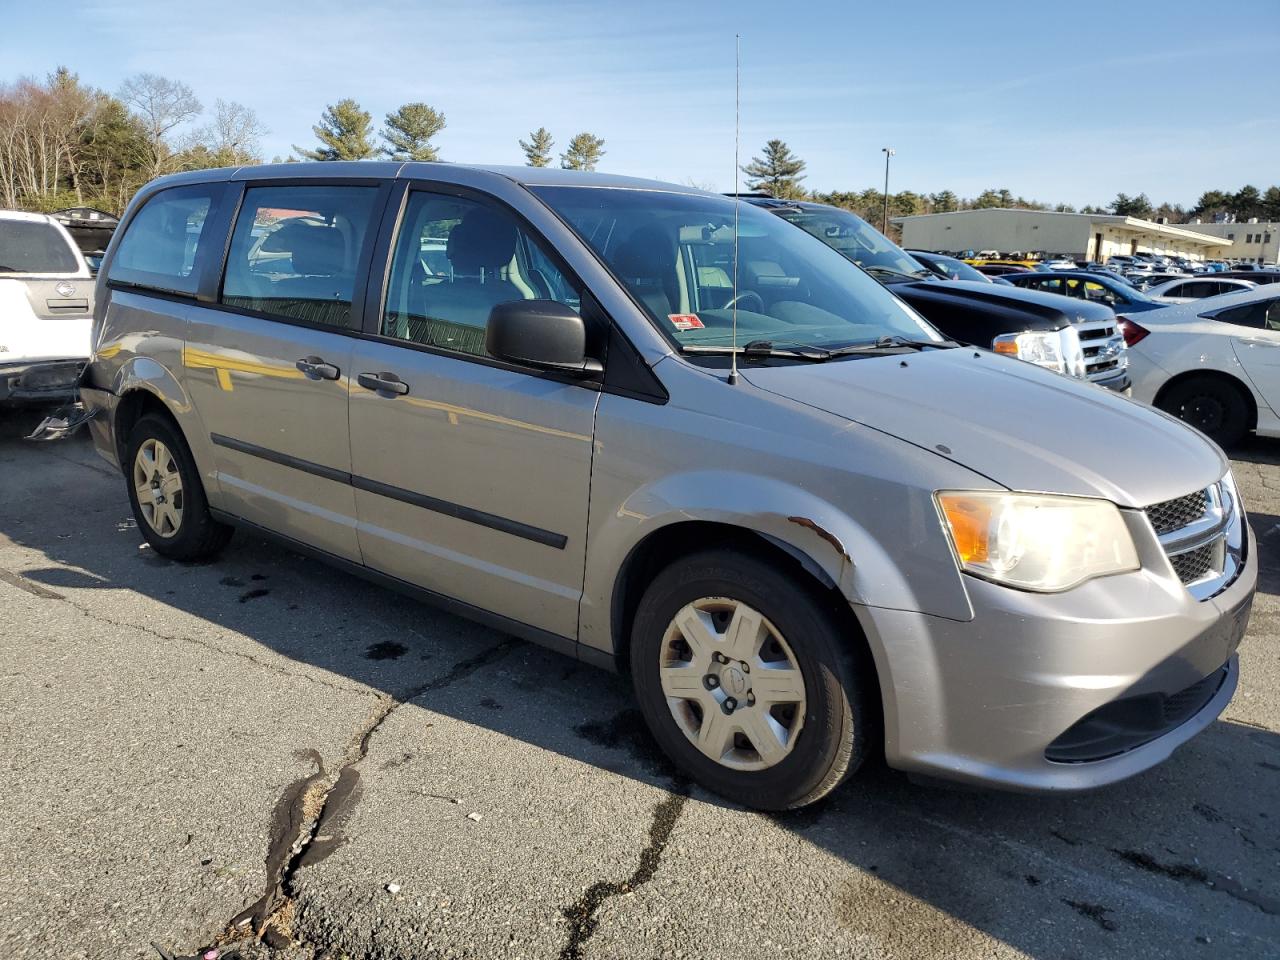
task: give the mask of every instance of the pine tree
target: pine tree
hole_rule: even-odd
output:
[[[771,196],[783,199],[792,199],[804,196],[805,192],[799,185],[804,178],[802,172],[805,168],[805,162],[792,154],[786,144],[777,138],[766,142],[763,158],[755,158],[741,169],[748,179],[747,186],[750,191],[767,191]]]
[[[320,124],[313,126],[313,132],[321,144],[315,150],[294,146],[295,151],[305,159],[326,161],[339,160],[361,160],[373,157],[376,151],[371,138],[372,115],[362,109],[355,100],[348,98],[328,106],[322,115]]]
[[[605,141],[588,132],[582,132],[573,137],[566,152],[561,155],[561,167],[565,169],[589,171],[593,171],[604,153],[603,148]]]
[[[534,167],[546,167],[550,165],[551,159],[551,153],[554,141],[549,131],[545,127],[541,127],[531,133],[529,141],[519,140],[519,144],[526,157],[526,165]]]
[[[381,151],[390,159],[402,161],[435,161],[439,159],[438,149],[429,142],[446,126],[445,116],[427,104],[420,102],[406,103],[393,113],[387,114],[381,135],[387,144]]]
[[[959,202],[958,198],[954,192],[950,190],[944,189],[944,190],[931,195],[930,198],[934,212],[953,212],[959,210]]]

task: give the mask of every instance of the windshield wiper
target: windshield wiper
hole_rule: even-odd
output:
[[[784,339],[775,342],[794,343],[798,348],[776,348],[774,340],[764,339],[755,339],[740,347],[693,344],[681,345],[682,352],[711,355],[729,355],[735,353],[745,358],[752,357],[775,357],[819,361],[828,359],[835,354],[832,350],[798,341]]]
[[[878,265],[870,265],[862,267],[865,272],[873,274],[882,274],[890,278],[913,281],[922,278],[917,275]]]
[[[918,350],[923,350],[927,348],[948,349],[959,346],[959,342],[947,339],[937,341],[931,340],[919,340],[907,338],[896,335],[887,335],[879,338],[872,343],[855,344],[840,348],[836,348],[829,351],[831,356],[847,355],[853,353],[902,348],[912,348]]]

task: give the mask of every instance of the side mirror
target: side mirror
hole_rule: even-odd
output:
[[[602,372],[603,368],[599,361],[586,357],[586,332],[584,320],[567,305],[551,300],[518,300],[498,304],[492,308],[486,326],[486,349],[492,357],[539,368],[587,376]]]

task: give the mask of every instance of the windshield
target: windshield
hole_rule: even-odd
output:
[[[931,258],[951,279],[972,281],[988,283],[992,282],[991,278],[977,270],[969,264],[956,258],[938,255]]]
[[[60,232],[48,222],[0,219],[0,273],[76,273],[79,269],[79,262],[69,245]]]
[[[835,207],[798,207],[779,209],[773,212],[821,240],[830,247],[883,280],[887,271],[914,279],[927,272],[921,264],[855,214]]]
[[[833,347],[875,342],[885,336],[942,341],[940,335],[917,314],[832,249],[763,210],[722,197],[615,188],[569,187],[534,187],[532,191],[558,213],[602,260],[666,335],[681,345],[730,346],[735,306],[738,344],[774,340],[781,346],[807,345]],[[734,208],[739,216],[736,295],[734,283]]]

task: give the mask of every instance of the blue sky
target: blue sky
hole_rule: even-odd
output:
[[[199,5],[151,0],[63,4],[0,0],[0,75],[42,75],[64,62],[92,84],[114,91],[131,72],[152,71],[186,81],[208,107],[219,97],[253,107],[270,131],[262,146],[268,158],[314,142],[310,129],[326,104],[351,95],[379,119],[402,102],[422,99],[445,112],[449,125],[437,140],[445,160],[521,163],[517,139],[545,124],[561,149],[575,132],[588,129],[607,140],[602,170],[728,189],[733,175],[733,34],[742,33],[742,162],[771,137],[783,138],[808,164],[806,187],[857,190],[881,183],[884,145],[896,148],[890,189],[952,190],[969,197],[990,186],[1048,202],[1108,203],[1119,190],[1190,205],[1203,189],[1280,183],[1280,0],[1238,0],[1225,9],[1203,2],[1119,3],[868,3],[851,0],[776,2],[501,0],[312,2],[222,0]]]

